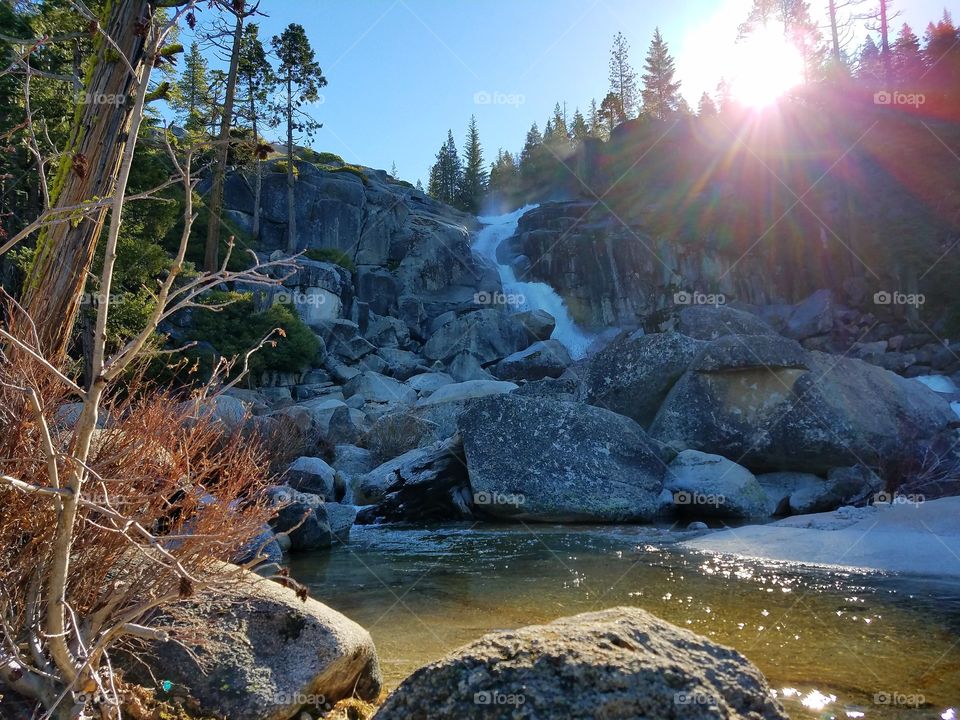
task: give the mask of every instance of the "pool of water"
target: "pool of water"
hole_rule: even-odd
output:
[[[681,550],[672,544],[679,535],[664,528],[464,524],[425,528],[355,527],[349,544],[328,552],[297,556],[290,561],[291,574],[310,588],[312,595],[368,628],[377,645],[388,687],[392,689],[413,670],[490,631],[546,622],[559,617],[620,605],[640,606],[667,620],[739,650],[763,671],[793,718],[893,718],[955,720],[960,709],[960,585],[720,558]]]

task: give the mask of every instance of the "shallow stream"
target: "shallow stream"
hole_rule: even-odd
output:
[[[960,585],[720,558],[683,551],[672,544],[678,535],[665,528],[467,524],[425,528],[355,526],[350,545],[291,559],[291,574],[310,588],[311,594],[369,629],[377,645],[388,687],[392,688],[415,669],[490,631],[546,622],[555,618],[620,605],[640,606],[669,621],[739,650],[762,669],[792,718],[891,718],[955,720],[960,706]]]

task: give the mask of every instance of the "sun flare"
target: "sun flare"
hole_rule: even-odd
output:
[[[801,54],[794,45],[785,39],[782,32],[776,28],[762,27],[737,44],[733,59],[732,90],[734,99],[746,106],[759,109],[771,105],[782,96],[804,82],[804,62]]]

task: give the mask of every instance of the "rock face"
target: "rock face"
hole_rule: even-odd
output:
[[[746,312],[729,307],[691,306],[682,309],[679,314],[679,332],[696,339],[711,340],[728,335],[754,335],[775,334],[774,330],[762,320]]]
[[[686,370],[704,343],[677,333],[650,334],[634,334],[603,349],[592,358],[585,373],[580,373],[585,379],[586,401],[633,419],[645,427],[649,426],[670,389]]]
[[[303,705],[312,700],[331,705],[353,693],[370,701],[378,696],[382,683],[377,652],[367,631],[339,613],[313,599],[300,600],[293,590],[243,571],[240,584],[225,596],[200,596],[177,605],[177,610],[203,626],[207,647],[191,647],[206,667],[202,669],[184,648],[173,642],[153,644],[143,658],[156,675],[189,689],[191,696],[199,701],[203,714],[229,717],[233,720],[285,720],[295,716]]]
[[[470,312],[450,319],[435,330],[424,346],[423,353],[429,360],[438,360],[448,364],[459,354],[465,352],[470,353],[482,364],[494,362],[525,348],[529,344],[527,331],[523,325],[512,316],[502,311],[491,309],[483,309]]]
[[[477,512],[499,517],[545,521],[583,521],[606,522],[649,521],[661,510],[664,471],[669,458],[634,421],[606,410],[574,402],[557,401],[550,397],[502,395],[476,400],[461,414],[459,424],[462,433],[469,476]]]
[[[679,718],[694,720],[788,720],[760,671],[738,652],[666,622],[639,608],[622,607],[559,619],[549,624],[490,634],[411,674],[390,696],[375,716],[376,720],[401,720],[424,717],[446,720],[469,718],[553,718],[627,720],[638,718]]]
[[[804,370],[788,351],[779,363],[769,352],[769,340],[756,341],[757,336],[738,336],[739,344],[729,341],[728,354],[719,353],[701,369],[691,369],[674,385],[650,428],[651,435],[679,449],[693,449],[737,459],[753,471],[789,470],[823,474],[832,468],[904,457],[911,440],[932,437],[956,418],[947,403],[923,386],[857,360],[836,357],[816,352],[807,353]]]

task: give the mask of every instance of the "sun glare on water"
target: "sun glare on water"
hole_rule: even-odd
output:
[[[772,27],[763,27],[754,32],[737,45],[733,54],[732,91],[734,99],[745,106],[759,109],[771,105],[792,89],[802,84],[804,80],[804,62],[801,54],[794,45],[785,39],[782,32]]]

